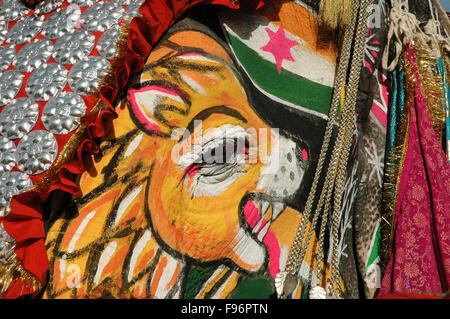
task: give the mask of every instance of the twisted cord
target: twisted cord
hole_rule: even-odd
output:
[[[313,181],[307,200],[301,221],[294,240],[293,245],[286,264],[286,271],[294,275],[304,258],[300,258],[300,250],[302,246],[302,242],[304,237],[304,232],[308,221],[310,217],[318,183],[321,175],[331,139],[333,129],[336,119],[340,96],[345,80],[349,62],[353,35],[355,24],[353,17],[352,16],[352,21],[346,29],[344,39],[341,57],[340,56],[337,72],[335,79],[334,90],[329,115],[329,119],[325,131],[323,143]]]
[[[338,233],[340,217],[340,209],[342,198],[342,191],[345,180],[345,173],[352,140],[352,128],[355,112],[356,99],[365,43],[365,36],[367,31],[368,7],[371,2],[370,0],[362,0],[358,18],[359,5],[353,6],[351,23],[346,30],[341,56],[339,61],[334,91],[329,118],[326,128],[322,147],[312,186],[308,197],[303,216],[294,240],[293,246],[287,262],[286,271],[293,274],[298,270],[303,260],[320,216],[323,215],[319,235],[319,250],[317,258],[319,273],[319,282],[321,282],[323,274],[323,248],[327,218],[330,210],[333,187],[337,182],[336,192],[340,194],[334,199],[333,228],[334,241],[332,269],[336,269],[337,256]],[[341,123],[326,174],[324,184],[304,245],[301,245],[307,223],[310,218],[319,180],[324,167],[326,156],[331,143],[333,128],[336,123],[338,105],[343,86],[344,86],[350,59],[353,37],[358,20],[358,30],[355,42],[355,51],[351,66],[350,74],[343,111],[341,117]],[[325,201],[324,215],[320,214]],[[333,275],[333,283],[337,277]]]
[[[341,219],[341,212],[342,198],[349,156],[352,145],[353,132],[352,128],[356,111],[356,102],[359,85],[360,75],[364,57],[365,39],[368,27],[367,22],[369,16],[368,7],[372,1],[368,0],[362,0],[358,24],[358,32],[356,37],[354,53],[350,74],[348,88],[346,92],[345,106],[344,110],[345,122],[345,134],[342,149],[342,158],[338,164],[336,180],[336,184],[333,207],[333,244],[331,268],[332,270],[332,284],[337,285],[339,277],[339,261],[338,254],[339,232],[339,227]]]

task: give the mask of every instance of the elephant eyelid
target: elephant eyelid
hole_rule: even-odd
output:
[[[239,165],[244,163],[245,160],[249,153],[250,148],[248,136],[242,136],[240,137],[216,139],[208,141],[202,148],[203,150],[195,160],[184,169],[183,180],[187,177],[193,178],[198,174],[201,176],[213,176],[222,174],[231,171]],[[221,150],[220,154],[211,153],[216,150]],[[207,147],[209,143],[214,147]]]

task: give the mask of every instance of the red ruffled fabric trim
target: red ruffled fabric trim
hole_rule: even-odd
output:
[[[11,213],[6,217],[2,219],[5,229],[16,241],[16,254],[21,261],[24,269],[36,276],[44,286],[49,265],[44,241],[45,237],[42,204],[54,190],[60,190],[75,195],[81,191],[75,181],[75,177],[85,171],[83,158],[86,154],[97,154],[99,150],[94,139],[103,137],[105,121],[113,119],[117,117],[113,106],[118,94],[126,85],[132,73],[141,71],[152,48],[168,28],[188,9],[199,4],[221,5],[236,9],[256,10],[264,4],[262,0],[247,0],[241,2],[230,0],[146,0],[138,12],[143,16],[136,17],[131,21],[130,30],[127,42],[127,53],[124,61],[117,61],[121,64],[115,67],[114,85],[105,86],[101,88],[99,96],[108,108],[100,112],[93,122],[88,125],[88,137],[78,146],[76,158],[62,166],[55,181],[46,192],[31,191],[14,197],[11,201]],[[17,280],[11,284],[5,298],[17,298],[24,295],[37,293]]]

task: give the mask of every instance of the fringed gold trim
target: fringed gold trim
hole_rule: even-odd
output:
[[[319,4],[319,17],[320,21],[330,28],[333,29],[339,29],[343,28],[350,23],[351,18],[352,6],[353,0],[321,0]]]
[[[436,69],[438,62],[438,57],[434,56],[429,48],[417,47],[416,46],[415,51],[417,61],[417,65],[421,82],[421,86],[426,100],[427,108],[431,118],[432,124],[439,139],[442,142],[445,124],[445,114],[443,106],[443,93],[444,93],[441,79]]]
[[[409,122],[410,118],[409,107],[414,98],[414,87],[415,79],[411,77],[412,73],[406,56],[406,49],[400,58],[399,63],[399,67],[405,69],[405,102],[403,116],[397,120],[397,130],[395,134],[395,145],[391,154],[388,155],[385,170],[385,174],[386,178],[383,187],[383,195],[382,206],[383,204],[381,223],[381,235],[380,252],[381,266],[383,273],[390,257],[390,253],[394,237],[395,214],[400,180],[409,140]]]
[[[11,283],[15,280],[20,279],[22,286],[22,291],[25,287],[32,290],[33,294],[38,293],[42,288],[40,281],[32,274],[25,270],[20,262],[17,258],[14,258],[13,262],[6,264],[0,263],[0,298],[4,298],[5,295],[10,287]]]

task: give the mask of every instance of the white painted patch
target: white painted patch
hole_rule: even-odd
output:
[[[207,94],[203,87],[190,77],[184,74],[182,73],[184,72],[179,72],[179,73],[181,76],[183,81],[184,81],[196,92],[202,95],[206,96]]]
[[[159,281],[155,294],[155,299],[161,299],[165,298],[170,289],[166,289],[171,280],[172,280],[179,262],[178,260],[167,254],[166,255],[167,259],[168,259],[166,267],[164,269]]]
[[[124,159],[128,158],[138,147],[143,137],[143,133],[141,133],[138,135],[131,141],[124,154]]]
[[[143,187],[143,185],[141,184],[130,192],[120,203],[118,208],[116,217],[114,222],[113,227],[116,226],[122,216],[126,210],[134,200],[141,191]]]
[[[280,251],[279,266],[279,271],[281,272],[285,271],[289,252],[289,248],[286,244],[285,246],[281,247]]]
[[[65,274],[67,261],[66,260],[66,254],[64,254],[60,260],[59,268],[60,272],[60,277],[61,281],[63,279]]]
[[[99,284],[103,271],[106,266],[110,260],[117,248],[117,243],[114,241],[110,243],[107,246],[100,257],[99,262],[97,267],[97,271],[94,278],[94,284]]]
[[[299,162],[296,156],[296,145],[293,141],[282,136],[277,139],[271,139],[274,141],[271,152],[266,161],[257,184],[257,188],[266,190],[271,195],[277,198],[285,198],[296,193],[300,186],[304,175],[304,169],[299,164]],[[290,154],[290,162],[288,159],[288,154]],[[278,139],[278,144],[276,143]]]
[[[150,230],[146,230],[142,236],[138,241],[135,246],[133,250],[132,255],[130,259],[130,265],[128,275],[128,281],[130,282],[132,279],[133,274],[135,266],[139,256],[142,252],[145,247],[150,240],[151,238],[151,234]]]
[[[217,80],[217,78],[214,74],[210,73],[203,73],[203,75],[208,77],[214,80]]]
[[[186,55],[181,55],[177,57],[177,58],[185,60],[189,60],[207,62],[214,63],[218,63],[216,60],[212,59],[200,54],[184,54]]]
[[[155,108],[156,106],[160,105],[162,101],[166,99],[170,99],[177,102],[184,104],[184,102],[180,96],[172,94],[155,89],[150,89],[148,90],[137,90],[131,93],[134,97],[138,106],[147,110],[144,114],[152,123],[155,122],[151,119],[147,117],[145,113],[154,114]]]
[[[265,250],[260,243],[256,242],[246,231],[240,228],[237,236],[238,240],[237,244],[233,248],[233,250],[240,260],[249,265],[256,271],[260,269],[264,262],[266,254]]]
[[[77,229],[70,242],[68,247],[67,252],[69,254],[73,252],[75,248],[76,244],[78,240],[81,236],[86,227],[90,221],[94,216],[96,213],[97,212],[93,211],[86,215],[86,216],[81,223]]]

